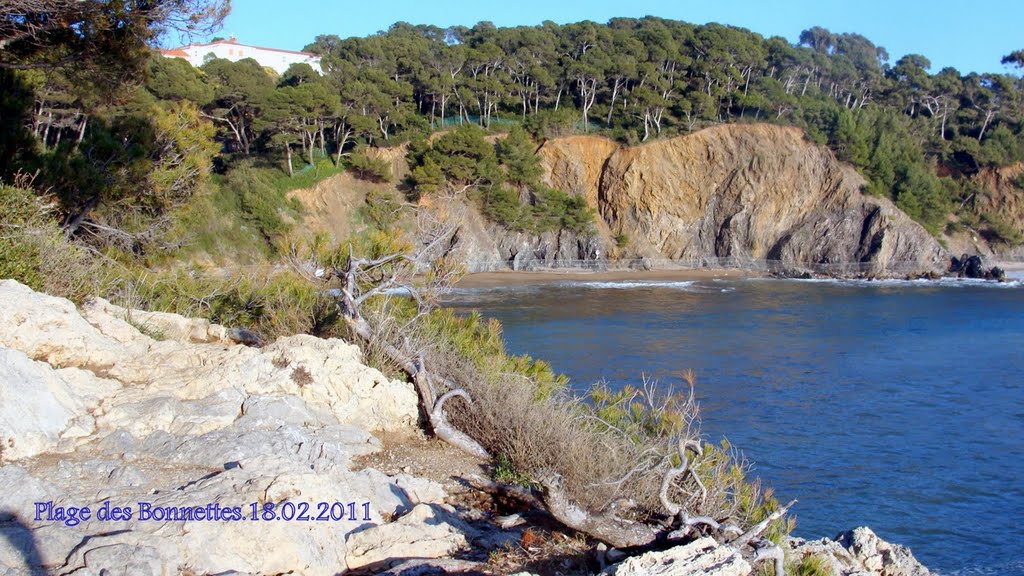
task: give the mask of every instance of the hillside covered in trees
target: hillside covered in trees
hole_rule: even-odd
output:
[[[537,27],[497,28],[486,22],[470,28],[441,29],[398,23],[385,33],[368,38],[319,37],[305,49],[323,54],[328,79],[339,87],[339,115],[355,136],[371,142],[389,142],[425,128],[473,122],[495,129],[516,121],[539,137],[578,132],[600,132],[628,144],[688,132],[722,122],[768,122],[801,126],[813,140],[829,145],[841,159],[855,164],[869,180],[869,192],[890,198],[934,233],[941,231],[947,213],[970,204],[978,192],[966,179],[985,167],[1011,164],[1024,158],[1022,84],[1016,76],[967,73],[948,68],[931,75],[927,57],[911,54],[892,62],[886,51],[862,36],[814,28],[802,32],[796,47],[779,37],[767,38],[742,29],[714,24],[699,26],[654,18],[613,20],[606,25],[589,22],[559,26],[549,22]],[[1024,54],[1019,52],[1006,56],[1004,63],[1024,65]]]
[[[719,24],[701,26],[651,17],[499,29],[489,23],[445,29],[401,23],[366,39],[319,36],[305,49],[323,55],[323,77],[307,65],[296,65],[279,77],[250,60],[235,62],[212,59],[197,70],[182,60],[140,56],[141,43],[124,49],[125,59],[109,74],[96,74],[105,58],[62,61],[54,54],[2,50],[3,126],[0,135],[0,165],[6,182],[18,174],[57,196],[65,229],[136,252],[179,245],[181,230],[227,209],[240,213],[270,249],[301,210],[283,199],[290,179],[316,178],[343,167],[366,179],[388,180],[387,170],[366,151],[410,142],[411,175],[402,185],[412,198],[444,187],[476,197],[485,215],[518,229],[581,228],[591,215],[564,193],[540,187],[530,149],[546,137],[595,132],[629,145],[691,132],[716,124],[754,122],[796,126],[864,174],[867,193],[889,198],[934,235],[967,227],[1007,246],[1021,241],[1020,230],[992,207],[978,173],[1024,161],[1024,84],[1017,75],[963,73],[949,68],[930,74],[927,57],[909,54],[891,63],[889,53],[862,36],[813,28],[802,32],[798,44]],[[430,144],[429,133],[469,125],[480,127]],[[486,140],[487,132],[512,132],[515,136],[503,147]],[[1024,66],[1024,50],[1006,56],[1003,63]],[[1008,184],[1020,194],[1019,178]]]

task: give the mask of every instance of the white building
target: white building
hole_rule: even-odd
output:
[[[184,58],[194,66],[199,67],[208,59],[213,57],[235,61],[247,58],[251,58],[257,61],[262,66],[273,69],[280,74],[286,71],[289,66],[295,63],[308,63],[316,72],[323,74],[320,65],[321,56],[310,53],[251,46],[238,43],[236,38],[232,37],[226,40],[220,40],[205,44],[192,44],[178,48],[160,51],[163,56],[170,57]]]

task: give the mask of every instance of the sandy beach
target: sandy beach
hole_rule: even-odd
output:
[[[641,271],[625,270],[603,271],[572,270],[532,271],[500,271],[468,274],[455,284],[459,288],[484,288],[508,286],[538,284],[567,281],[598,282],[647,281],[687,281],[716,279],[714,278],[731,279],[753,277],[762,275],[754,271],[730,269],[695,269],[691,270],[663,270]]]
[[[997,266],[1008,272],[1020,272],[1024,271],[1024,262],[1014,261],[1006,262],[1002,262],[996,261],[991,264]]]

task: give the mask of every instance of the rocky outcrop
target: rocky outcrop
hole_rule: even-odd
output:
[[[949,274],[962,278],[980,279],[1002,281],[1006,281],[1006,272],[997,266],[989,268],[984,266],[984,261],[980,256],[964,254],[960,258],[952,257],[949,269]]]
[[[453,509],[440,505],[419,504],[396,522],[381,525],[351,534],[346,541],[348,552],[347,562],[350,569],[387,567],[398,559],[409,558],[438,558],[447,556],[468,546],[466,535],[472,533],[472,529],[456,516]]]
[[[465,545],[464,525],[453,515],[419,513],[441,505],[445,493],[436,483],[406,475],[389,476],[372,469],[352,470],[352,459],[380,448],[372,431],[404,429],[416,424],[418,399],[411,386],[363,365],[358,347],[339,341],[292,335],[259,349],[222,342],[223,328],[177,317],[127,311],[100,300],[80,311],[69,301],[36,293],[15,281],[0,281],[0,517],[0,574],[148,575],[246,573],[336,574],[367,563],[367,550],[397,550],[396,529],[384,529],[392,520],[407,531],[434,534],[432,548],[406,547],[405,554],[444,555]],[[142,333],[132,322],[146,327],[163,341]]]
[[[981,191],[975,199],[975,207],[978,212],[995,216],[1005,225],[1010,227],[1020,234],[1024,234],[1024,181],[1024,163],[1018,162],[1007,166],[983,169],[974,177]],[[990,247],[998,258],[1010,260],[1024,260],[1024,246],[1010,246],[997,242],[989,242]],[[986,241],[991,239],[986,237]]]
[[[746,576],[752,573],[752,567],[736,550],[726,546],[720,546],[714,539],[705,537],[684,546],[677,546],[664,551],[650,552],[630,558],[605,570],[601,573],[612,576],[695,576],[700,575],[723,576]]]
[[[869,528],[862,527],[837,535],[835,540],[825,539],[810,541],[795,538],[790,541],[790,557],[797,561],[808,556],[817,556],[834,576],[859,576],[870,575],[893,576],[928,576],[932,573],[916,560],[908,548],[898,545],[889,543],[881,539]]]
[[[457,230],[447,254],[462,263],[470,273],[498,270],[526,270],[573,266],[585,269],[598,269],[605,266],[608,252],[608,241],[600,234],[580,234],[567,230],[562,230],[533,234],[512,230],[489,221],[467,202],[456,200],[437,201],[430,208],[452,222]]]
[[[852,167],[840,163],[828,149],[807,141],[799,129],[766,125],[723,125],[684,136],[634,147],[619,147],[601,138],[579,137],[549,141],[540,149],[550,185],[586,196],[612,233],[628,238],[631,252],[643,258],[694,261],[719,259],[780,261],[787,268],[805,268],[833,274],[901,274],[943,270],[948,259],[942,247],[926,231],[888,201],[862,194],[863,180]]]
[[[791,563],[799,563],[806,557],[813,556],[834,576],[930,576],[930,572],[914,558],[908,549],[882,540],[868,528],[861,527],[841,534],[835,540],[825,539],[813,541],[790,539],[787,557]],[[734,549],[726,545],[718,545],[712,538],[703,538],[686,545],[645,553],[609,567],[602,574],[618,576],[688,576],[692,575],[745,576],[755,573],[754,567]]]

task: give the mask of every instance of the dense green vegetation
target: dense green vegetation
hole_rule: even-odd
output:
[[[718,24],[699,26],[649,17],[642,19],[615,19],[604,25],[586,22],[561,26],[548,22],[536,27],[497,28],[488,23],[447,29],[398,23],[386,32],[367,38],[319,37],[306,49],[323,54],[328,80],[339,86],[339,122],[368,142],[393,142],[421,130],[425,123],[435,127],[471,124],[503,130],[509,121],[519,122],[538,138],[580,131],[599,132],[628,143],[689,132],[714,123],[759,121],[796,125],[860,169],[869,180],[869,192],[890,198],[935,234],[941,231],[949,211],[973,208],[967,179],[982,168],[1024,160],[1022,85],[1016,76],[967,73],[948,68],[931,75],[927,58],[912,54],[891,62],[885,49],[856,34],[835,34],[818,27],[803,31],[797,44]],[[1006,64],[1022,65],[1024,58],[1018,51],[1004,58]],[[508,212],[491,210],[492,217]]]
[[[317,37],[306,49],[323,54],[324,76],[303,63],[277,77],[251,60],[235,62],[213,59],[197,70],[182,60],[140,55],[152,33],[109,48],[125,54],[114,75],[143,71],[141,84],[112,85],[88,80],[97,66],[107,66],[107,52],[91,52],[64,37],[47,37],[49,49],[2,50],[2,60],[19,68],[0,66],[3,118],[0,140],[1,177],[8,181],[18,172],[37,174],[34,187],[52,191],[60,200],[60,215],[71,232],[139,255],[183,243],[165,236],[194,201],[235,208],[232,226],[263,240],[262,254],[271,254],[295,211],[281,200],[281,191],[344,168],[365,179],[384,183],[392,177],[385,162],[375,159],[369,148],[410,142],[410,194],[455,193],[469,195],[488,217],[520,231],[585,230],[591,217],[577,199],[539,185],[534,150],[538,138],[583,131],[601,133],[627,143],[685,133],[722,122],[768,122],[798,126],[863,172],[871,194],[888,197],[935,234],[942,232],[950,211],[987,227],[995,238],[1012,243],[1017,237],[993,215],[975,211],[976,189],[970,178],[981,169],[1024,160],[1024,95],[1020,79],[1012,75],[966,73],[947,68],[932,75],[927,58],[911,54],[891,63],[885,50],[861,36],[813,28],[803,32],[797,45],[719,24],[700,25],[650,18],[498,29],[489,23],[445,29],[401,23],[368,38]],[[232,191],[226,193],[206,185],[211,168]],[[52,56],[84,49],[85,57],[65,62]],[[219,3],[199,3],[203,14],[215,19]],[[441,127],[457,129],[427,142],[428,133]],[[287,185],[278,174],[257,174],[263,169],[284,173],[296,179]],[[1024,60],[1017,51],[1003,61],[1020,67]],[[504,141],[486,137],[490,130],[510,134]],[[205,248],[223,242],[204,237]]]

